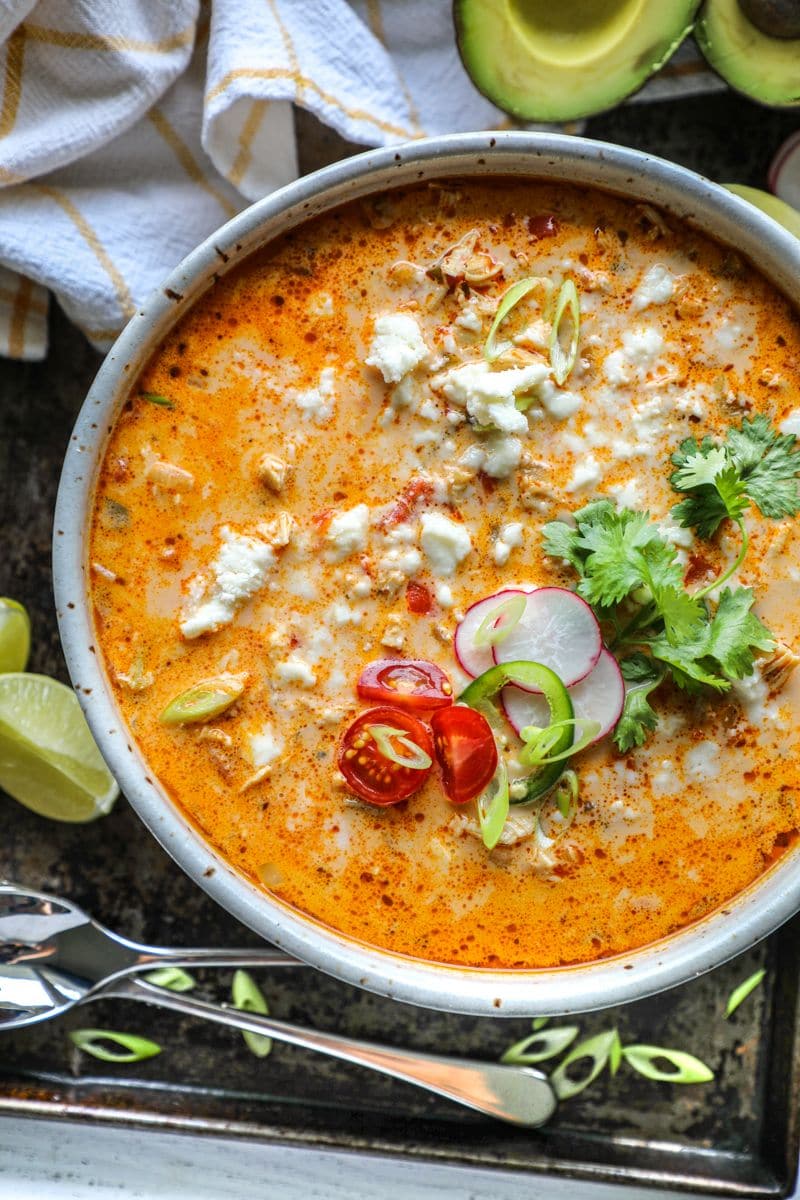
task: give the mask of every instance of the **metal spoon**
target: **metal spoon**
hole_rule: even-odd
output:
[[[241,1030],[264,1034],[279,1040],[377,1070],[506,1121],[530,1127],[543,1125],[555,1111],[556,1099],[546,1076],[532,1069],[406,1051],[309,1030],[269,1018],[217,1006],[152,985],[136,974],[159,965],[194,966],[301,966],[305,965],[276,950],[174,950],[138,945],[111,932],[66,900],[11,884],[0,884],[0,1033],[58,1016],[76,1005],[103,998],[121,998],[142,1001]]]

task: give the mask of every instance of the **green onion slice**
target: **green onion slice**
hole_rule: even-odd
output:
[[[562,776],[554,795],[555,804],[562,818],[566,821],[574,817],[579,796],[579,781],[575,770],[567,770]]]
[[[160,722],[169,725],[181,725],[204,722],[222,713],[232,706],[244,692],[246,676],[225,673],[201,681],[174,698],[160,714]]]
[[[613,1033],[615,1035],[609,1050],[609,1070],[612,1077],[616,1075],[622,1062],[623,1054],[623,1047],[616,1028]]]
[[[727,1002],[725,1015],[728,1019],[750,994],[760,985],[766,974],[766,968],[761,968],[755,972],[736,988],[731,993]]]
[[[494,777],[477,801],[477,810],[483,841],[487,849],[492,850],[496,845],[502,833],[509,811],[509,788],[508,773],[504,760],[500,757]]]
[[[546,1016],[533,1019],[532,1024],[532,1029],[536,1032],[545,1027],[551,1018]]]
[[[596,737],[602,725],[597,721],[585,718],[572,718],[567,720],[555,722],[544,728],[529,726],[523,727],[520,732],[520,737],[526,744],[519,756],[520,761],[524,766],[531,767],[559,761],[571,757],[589,745]],[[568,748],[557,753],[552,753],[553,748],[561,743],[561,731],[564,726],[572,726],[578,735]]]
[[[475,633],[473,642],[476,647],[487,647],[498,644],[508,637],[521,618],[526,608],[527,598],[524,594],[517,594],[506,598],[490,611],[481,623]]]
[[[197,985],[194,977],[180,967],[168,966],[151,971],[143,977],[146,981],[156,986],[177,992],[186,992],[191,990]]]
[[[535,288],[543,291],[542,309],[545,313],[552,299],[553,285],[551,281],[542,277],[528,277],[513,284],[502,294],[484,346],[484,356],[487,362],[493,362],[510,347],[511,343],[507,342],[497,345],[495,339],[499,327],[516,305]]]
[[[174,409],[175,405],[173,401],[161,394],[151,392],[143,391],[139,393],[144,400],[152,404],[170,409]]]
[[[630,1045],[622,1048],[622,1056],[627,1063],[643,1076],[653,1080],[684,1084],[693,1084],[707,1082],[714,1078],[713,1072],[701,1061],[692,1055],[678,1050],[646,1045]],[[665,1060],[673,1065],[674,1070],[665,1070],[655,1066],[655,1060]]]
[[[264,1015],[269,1015],[268,1004],[262,992],[250,974],[243,970],[236,970],[232,983],[232,999],[234,1007],[241,1011]],[[272,1037],[243,1030],[243,1038],[248,1047],[255,1056],[262,1058],[268,1056],[272,1048]]]
[[[608,1062],[617,1036],[616,1028],[596,1035],[579,1043],[570,1052],[550,1076],[550,1082],[559,1100],[564,1100],[579,1094],[597,1078]],[[576,1080],[569,1077],[567,1073],[569,1067],[583,1059],[591,1059],[591,1067],[582,1077]]]
[[[86,1028],[72,1031],[68,1035],[71,1041],[82,1051],[104,1062],[117,1063],[131,1063],[145,1060],[161,1053],[162,1047],[151,1040],[127,1033],[101,1029]],[[109,1042],[123,1048],[121,1052],[113,1050],[102,1044]]]
[[[572,1043],[579,1032],[579,1026],[563,1026],[534,1032],[511,1046],[505,1051],[500,1060],[502,1064],[521,1065],[528,1065],[544,1061],[558,1055]]]
[[[580,305],[577,290],[573,281],[569,278],[562,285],[557,298],[549,345],[551,366],[556,382],[560,385],[564,383],[574,367],[577,355],[580,326]],[[561,325],[566,315],[571,321],[571,333],[568,347],[565,351],[561,338]]]
[[[400,766],[414,770],[426,770],[431,767],[432,761],[429,755],[402,730],[388,725],[377,724],[366,726],[367,731],[371,734],[381,755],[390,761]],[[396,748],[397,744],[409,752],[407,756],[400,754]]]

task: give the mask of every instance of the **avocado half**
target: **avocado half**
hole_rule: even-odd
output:
[[[755,26],[744,13],[737,0],[706,0],[697,22],[695,36],[700,49],[710,65],[731,87],[768,106],[789,107],[800,105],[800,38],[771,37]]]
[[[465,67],[478,89],[497,106],[523,120],[553,122],[572,120],[610,108],[640,87],[670,57],[690,31],[700,0],[454,0],[454,17],[458,47]]]

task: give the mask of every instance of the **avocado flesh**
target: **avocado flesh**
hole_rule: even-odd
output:
[[[758,208],[800,239],[800,212],[773,194],[751,186],[734,184],[722,184],[727,190],[739,196]]]
[[[800,39],[773,38],[761,33],[744,15],[737,0],[706,0],[695,30],[696,41],[709,64],[733,88],[766,105],[777,107],[789,107],[800,105]]]
[[[454,0],[454,14],[459,48],[464,65],[476,86],[499,107],[524,120],[552,122],[571,120],[607,109],[641,86],[670,56],[690,31],[699,0]]]

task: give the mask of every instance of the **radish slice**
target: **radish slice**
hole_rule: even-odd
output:
[[[477,602],[470,607],[456,629],[454,639],[454,650],[459,664],[466,673],[475,678],[495,665],[491,645],[475,646],[475,636],[486,618],[506,600],[514,596],[527,594],[528,588],[512,587],[497,592]]]
[[[771,191],[781,199],[796,208],[800,208],[800,131],[797,131],[788,138],[778,150],[770,166],[768,176],[768,185]]]
[[[522,660],[539,662],[553,670],[568,689],[589,674],[597,663],[602,647],[600,627],[589,605],[573,592],[559,587],[545,587],[528,594],[525,612],[506,638],[492,647],[493,661],[499,664]]]
[[[575,719],[597,720],[602,726],[590,744],[594,744],[608,735],[618,722],[622,713],[625,697],[625,686],[618,664],[609,651],[603,649],[594,668],[589,675],[568,689],[573,703]],[[516,686],[508,685],[501,693],[502,704],[509,722],[518,734],[527,725],[546,727],[549,721],[549,708],[543,696],[527,692]]]

